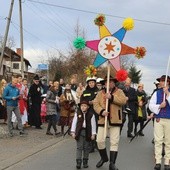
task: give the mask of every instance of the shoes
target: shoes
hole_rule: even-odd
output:
[[[141,132],[140,131],[139,136],[144,136],[143,132]]]
[[[13,133],[9,133],[9,137],[13,137]]]
[[[30,127],[30,126],[27,122],[25,125],[24,123],[24,128],[26,128]]]
[[[55,134],[56,136],[61,134],[61,132],[55,132]]]
[[[39,126],[37,127],[35,128],[37,129],[41,129],[43,128]]]
[[[170,170],[170,165],[164,165],[164,170]]]
[[[161,170],[161,164],[156,164],[154,168],[154,170]]]
[[[127,134],[127,137],[131,138],[134,137],[132,134]]]
[[[54,134],[50,132],[46,132],[46,135],[52,135]]]
[[[25,135],[27,134],[22,131],[19,132],[20,137],[23,137],[21,136]]]

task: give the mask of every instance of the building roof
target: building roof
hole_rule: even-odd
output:
[[[12,55],[12,61],[21,61],[21,55],[20,55],[11,49],[7,47],[5,47],[4,53],[4,57],[9,58],[11,58]],[[24,60],[24,62],[29,66],[31,67],[31,65],[29,61],[29,59],[28,61],[25,57]],[[0,55],[1,53],[1,48],[0,50]]]

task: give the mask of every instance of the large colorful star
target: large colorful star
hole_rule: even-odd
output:
[[[99,67],[102,64],[108,60],[110,60],[109,61],[117,71],[120,70],[120,56],[130,54],[135,54],[135,49],[129,46],[122,43],[122,42],[127,30],[123,27],[113,34],[112,35],[104,24],[102,25],[100,25],[99,28],[100,40],[98,40],[86,41],[86,46],[93,50],[98,52],[93,64],[95,67]]]
[[[73,43],[76,49],[82,49],[86,46],[95,51],[98,52],[95,59],[93,64],[95,67],[99,67],[99,66],[107,61],[109,61],[117,71],[120,70],[120,56],[126,55],[129,54],[135,54],[135,56],[139,59],[144,57],[146,52],[145,48],[143,47],[138,47],[134,48],[122,43],[126,33],[126,31],[131,30],[133,29],[134,25],[134,20],[130,18],[126,18],[123,23],[123,27],[113,34],[110,33],[110,32],[104,24],[105,20],[105,16],[101,14],[95,19],[95,24],[99,26],[99,29],[100,39],[98,40],[85,41],[82,37],[77,37],[74,41]]]

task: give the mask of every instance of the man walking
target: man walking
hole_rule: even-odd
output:
[[[98,124],[97,141],[98,148],[101,159],[97,164],[96,166],[97,168],[101,167],[104,163],[108,161],[108,158],[106,148],[106,138],[104,135],[104,130],[105,118],[108,119],[108,123],[106,126],[110,133],[110,161],[109,170],[118,170],[115,164],[118,152],[118,148],[120,135],[120,129],[122,122],[122,105],[126,104],[127,99],[125,95],[122,90],[117,88],[115,84],[118,80],[110,76],[109,89],[109,93],[106,93],[107,82],[107,78],[106,76],[103,82],[105,84],[105,88],[104,88],[100,91],[98,93],[95,99],[94,100],[94,109],[99,116]],[[106,111],[106,99],[110,100],[109,101],[108,107],[108,111]]]

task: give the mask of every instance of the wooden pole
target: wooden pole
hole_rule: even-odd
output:
[[[4,40],[2,46],[1,54],[0,61],[0,72],[3,64],[3,60],[4,52],[7,40],[8,36],[9,29],[11,20],[12,13],[14,2],[14,0],[11,0],[11,4],[9,14],[7,20],[7,24],[5,33]]]
[[[168,62],[166,70],[166,74],[164,86],[165,87],[167,83],[167,79],[169,70],[170,62],[170,55],[168,61]],[[164,96],[163,101],[165,101],[165,93]]]
[[[110,75],[110,64],[108,60],[108,64],[107,69],[108,67],[107,72],[107,82],[106,93],[109,93],[109,89]],[[107,133],[106,135],[107,131],[107,116],[105,116],[105,120],[104,129],[104,137],[106,137]],[[106,99],[106,106],[105,111],[108,112],[108,107],[109,99]]]
[[[20,21],[20,39],[21,53],[21,57],[20,55],[21,59],[21,73],[23,79],[24,77],[24,54],[23,39],[23,27],[22,12],[22,4],[21,0],[19,0],[19,7]]]

